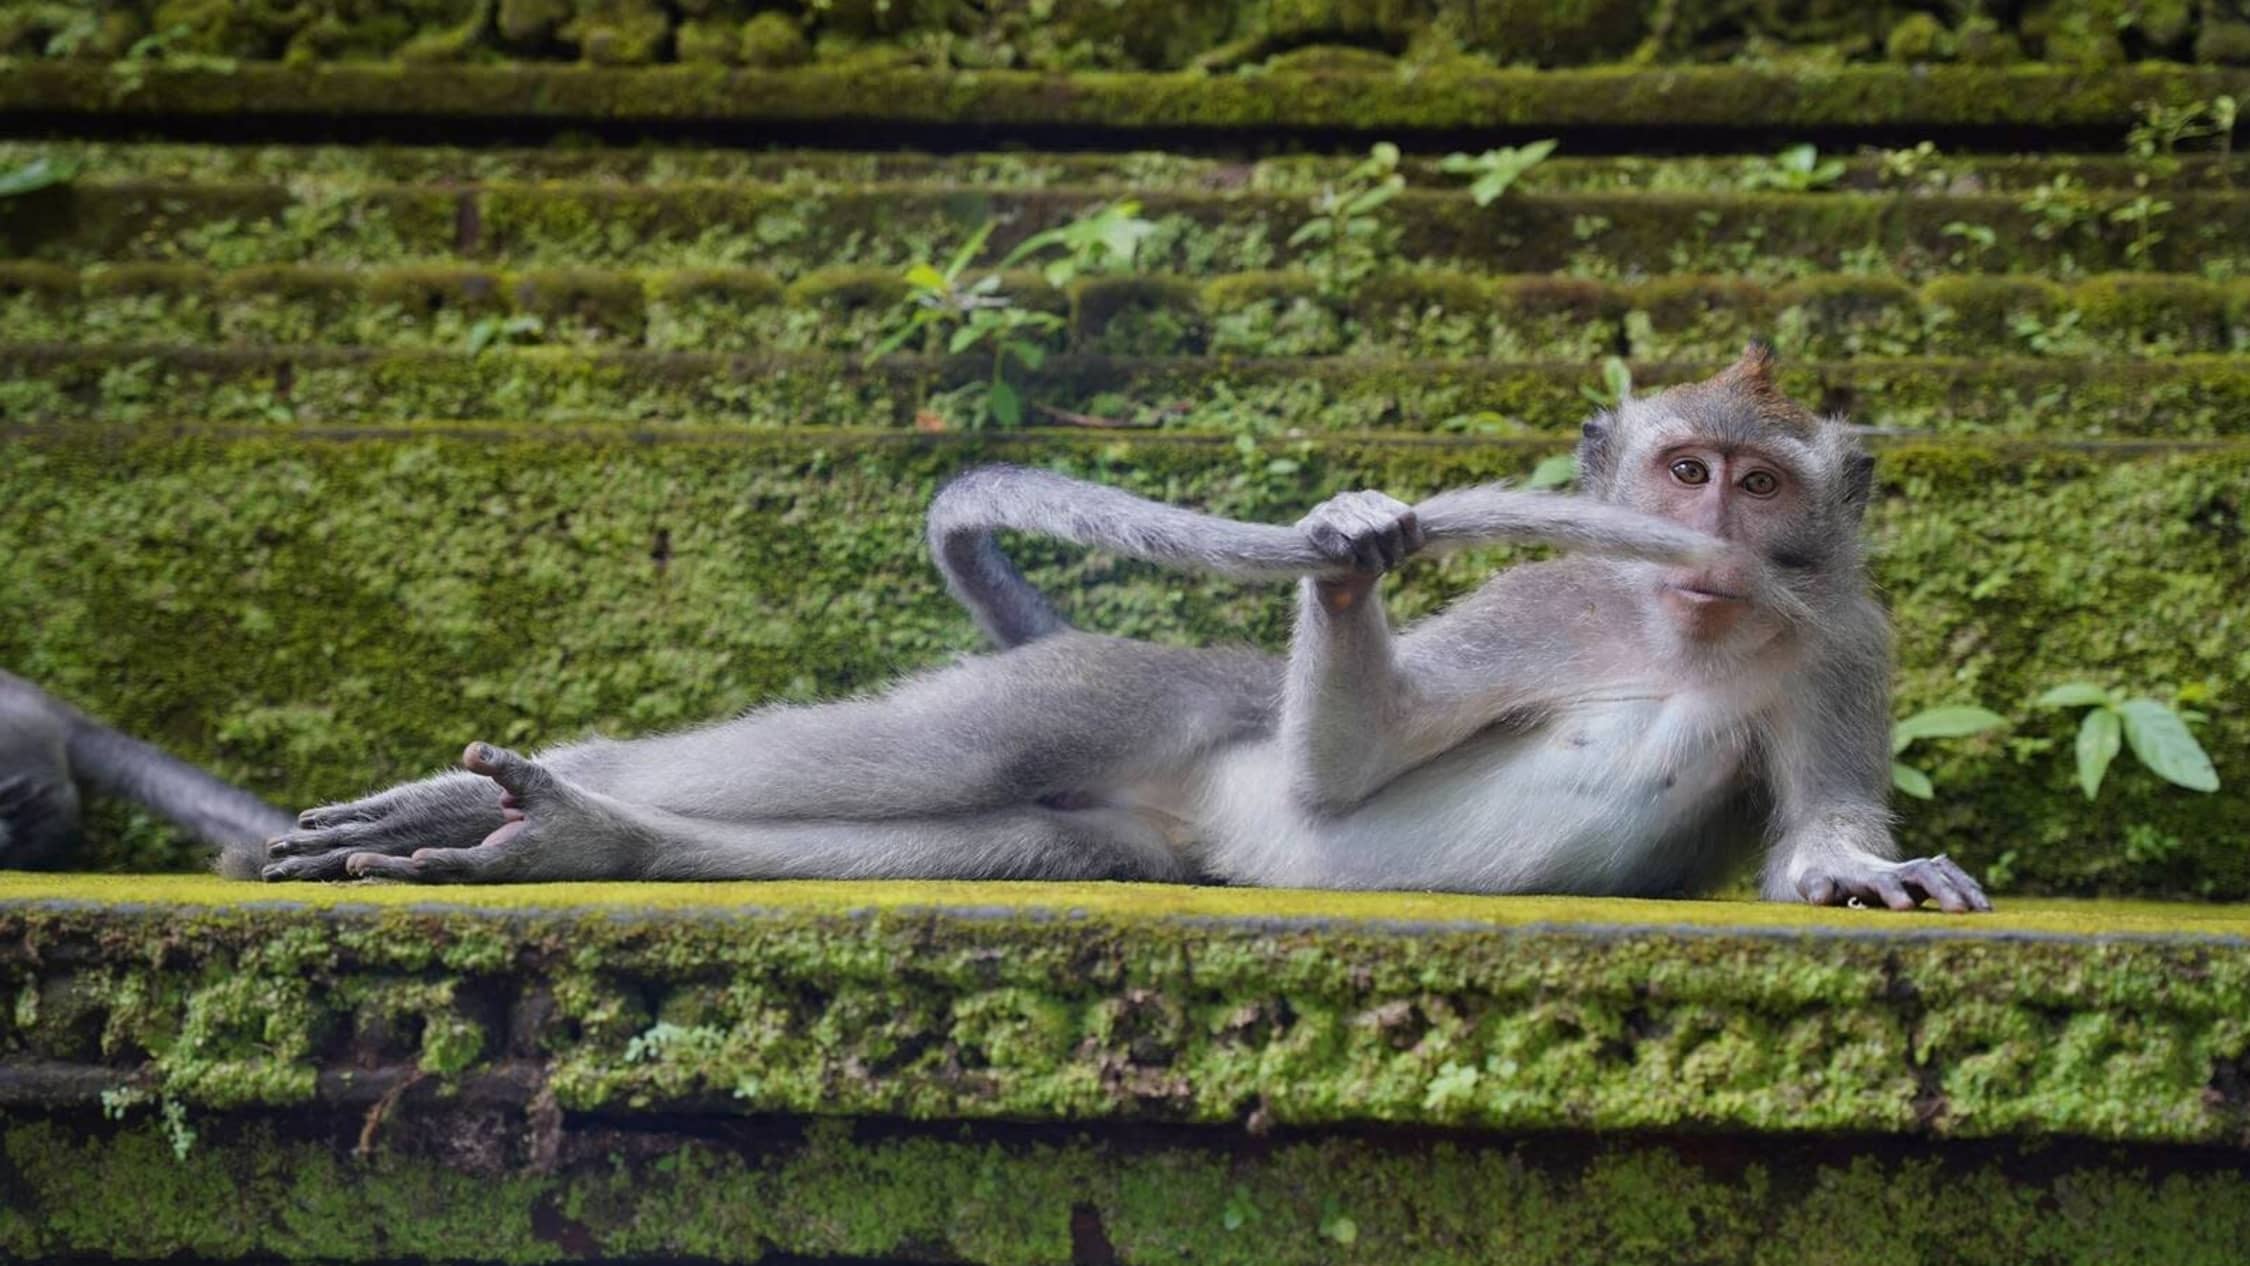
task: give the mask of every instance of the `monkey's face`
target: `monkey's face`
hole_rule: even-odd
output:
[[[1770,380],[1771,355],[1755,345],[1737,363],[1709,380],[1622,402],[1619,408],[1588,423],[1580,454],[1582,478],[1593,495],[1680,523],[1737,544],[1738,554],[1692,568],[1645,565],[1635,570],[1667,624],[1691,642],[1753,648],[1784,632],[1822,577],[1855,561],[1859,506],[1865,497],[1867,462],[1841,425],[1817,418],[1779,393]]]
[[[1650,446],[1642,459],[1646,467],[1636,474],[1632,501],[1638,508],[1740,545],[1742,552],[1701,565],[1655,568],[1658,603],[1681,633],[1698,642],[1759,631],[1749,626],[1764,624],[1759,600],[1767,587],[1759,560],[1789,550],[1806,525],[1804,478],[1783,456],[1762,446],[1722,442],[1690,433],[1676,442]]]

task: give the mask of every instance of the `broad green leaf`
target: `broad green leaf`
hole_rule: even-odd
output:
[[[2215,792],[2220,784],[2211,761],[2179,715],[2156,699],[2140,697],[2129,699],[2118,706],[2126,739],[2140,763],[2165,780],[2196,791]]]
[[[2121,747],[2121,723],[2117,712],[2105,706],[2089,711],[2082,722],[2076,741],[2076,754],[2079,782],[2088,800],[2095,798],[2109,766]]]
[[[1022,417],[1022,402],[1016,390],[1004,381],[996,381],[992,384],[988,397],[988,404],[995,419],[1005,426],[1014,427],[1020,424]]]
[[[944,275],[930,264],[925,262],[912,265],[904,272],[904,278],[910,285],[919,289],[938,291],[946,288],[948,284]]]
[[[1401,159],[1401,151],[1395,143],[1386,141],[1376,143],[1371,147],[1370,154],[1373,160],[1385,168],[1395,167]]]
[[[1891,765],[1892,785],[1902,793],[1924,800],[1934,799],[1934,786],[1925,772],[1894,760]]]
[[[1326,238],[1331,234],[1331,223],[1325,219],[1309,220],[1298,228],[1287,241],[1287,245],[1294,246]]]
[[[1006,345],[1006,350],[1028,369],[1036,371],[1042,366],[1046,353],[1044,348],[1038,344],[1023,340],[1009,340]]]
[[[2108,706],[2114,704],[2111,692],[2093,684],[2084,682],[2073,682],[2055,687],[2042,694],[2035,702],[2034,706],[2046,708],[2099,705]]]
[[[948,344],[948,353],[954,355],[963,353],[982,339],[990,327],[985,324],[972,322],[956,330],[951,337]]]
[[[1924,710],[1894,724],[1892,740],[1894,753],[1915,740],[1926,738],[1952,738],[1972,735],[2005,725],[2006,718],[1985,708],[1971,705],[1957,705]]]
[[[76,176],[80,166],[74,162],[47,157],[41,157],[15,167],[0,171],[0,197],[17,196],[68,182]]]

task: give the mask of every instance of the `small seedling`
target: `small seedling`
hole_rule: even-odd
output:
[[[1439,170],[1448,174],[1468,176],[1471,180],[1469,193],[1478,207],[1488,206],[1502,196],[1522,174],[1551,155],[1559,143],[1553,139],[1543,139],[1518,147],[1502,147],[1488,150],[1477,156],[1456,152],[1441,160]]]

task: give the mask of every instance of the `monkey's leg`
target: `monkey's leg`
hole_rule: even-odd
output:
[[[1178,770],[1217,745],[1266,728],[1278,689],[1278,665],[1255,651],[1185,649],[1075,633],[1058,633],[1004,654],[976,658],[908,680],[884,695],[821,705],[767,709],[721,725],[627,742],[599,742],[553,754],[559,771],[582,785],[627,802],[709,820],[929,818],[1100,793]]]
[[[527,882],[605,879],[950,878],[1007,879],[1185,879],[1190,873],[1159,832],[1123,810],[1066,811],[1025,805],[925,820],[713,822],[631,804],[577,786],[533,759],[484,744],[472,744],[463,763],[501,788],[504,823],[485,840],[467,848],[424,848],[404,857],[375,852],[351,854],[343,867],[349,875],[426,882]]]

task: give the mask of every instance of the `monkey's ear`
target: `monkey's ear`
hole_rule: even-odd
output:
[[[1873,456],[1864,451],[1856,449],[1846,454],[1839,477],[1841,494],[1844,502],[1856,512],[1863,512],[1871,499],[1875,461]]]
[[[1598,490],[1606,486],[1614,461],[1612,430],[1617,415],[1605,410],[1584,423],[1576,453],[1577,463],[1577,481],[1582,490]]]

